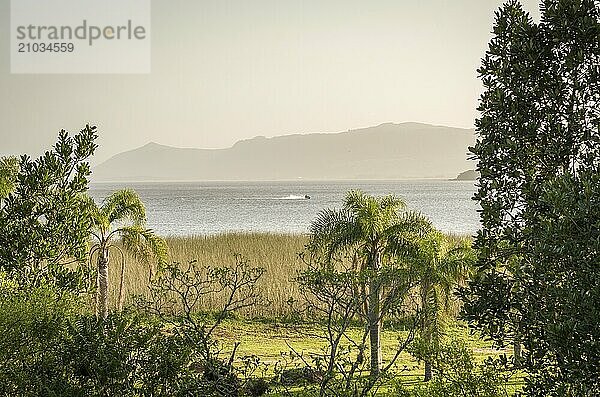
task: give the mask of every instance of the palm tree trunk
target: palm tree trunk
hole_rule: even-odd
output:
[[[424,363],[425,368],[424,371],[424,382],[427,382],[431,380],[432,378],[432,364],[431,359],[426,359]]]
[[[97,313],[97,317],[104,319],[108,316],[108,273],[109,253],[107,249],[103,248],[100,252],[98,260],[98,286]]]
[[[521,340],[520,336],[519,331],[515,331],[515,333],[513,343],[513,359],[515,368],[520,368],[521,364]]]
[[[427,382],[432,379],[432,359],[431,354],[433,354],[432,349],[432,329],[430,308],[428,304],[429,286],[426,282],[422,282],[421,289],[421,306],[423,314],[422,331],[422,337],[427,350],[424,362],[425,369],[424,370],[424,381]]]
[[[370,347],[370,375],[374,378],[379,376],[382,362],[381,351],[381,344],[380,335],[381,331],[380,298],[380,293],[379,280],[377,280],[377,274],[374,274],[369,285],[369,295],[368,299],[369,303],[368,311]],[[380,269],[380,258],[379,253],[376,249],[372,259],[372,268],[375,273]]]
[[[153,280],[154,274],[155,273],[154,268],[154,263],[151,262],[149,265],[149,277],[148,281],[150,284]]]
[[[370,374],[374,377],[379,375],[381,364],[381,346],[380,335],[381,327],[379,316],[380,318],[380,310],[377,289],[378,289],[375,281],[371,281],[369,296],[369,327],[370,349]]]
[[[124,286],[124,273],[125,265],[124,260],[122,257],[120,276],[119,290],[118,303],[118,311],[122,311],[124,300],[124,296],[123,292]]]

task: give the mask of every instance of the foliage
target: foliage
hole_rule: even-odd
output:
[[[269,391],[271,387],[269,383],[265,380],[261,378],[256,379],[249,379],[246,383],[244,387],[244,391],[246,395],[253,397],[257,397],[261,396],[265,394]]]
[[[93,316],[81,316],[69,326],[67,337],[63,342],[64,356],[68,358],[67,367],[70,372],[69,382],[79,395],[111,395],[136,396],[181,395],[194,384],[194,376],[187,367],[189,358],[193,351],[193,347],[181,340],[164,332],[159,323],[148,323],[136,315],[115,313],[100,321]]]
[[[419,308],[421,312],[421,321],[419,328],[419,335],[422,342],[432,354],[436,354],[437,348],[441,342],[447,321],[457,312],[453,306],[454,300],[453,295],[460,282],[464,282],[468,276],[475,259],[475,253],[468,239],[453,239],[432,228],[425,236],[420,237],[416,242],[417,249],[408,254],[408,259],[413,265],[414,277],[418,283],[418,293],[420,297]],[[424,355],[425,367],[424,381],[431,380],[433,360]]]
[[[442,342],[438,345],[434,357],[435,376],[427,383],[417,386],[409,392],[404,389],[402,385],[398,386],[398,394],[404,394],[416,397],[451,397],[455,396],[468,397],[495,397],[508,396],[506,385],[510,374],[505,371],[502,359],[494,360],[490,358],[483,363],[479,364],[475,362],[472,352],[459,339],[453,339],[447,342]],[[424,344],[419,340],[410,348],[417,359],[424,360],[431,357],[429,344]]]
[[[536,294],[536,299],[529,298],[527,304],[534,313],[528,312],[524,318],[523,332],[529,337],[524,340],[525,348],[531,351],[527,364],[534,374],[530,390],[532,395],[587,395],[600,393],[600,348],[596,341],[600,336],[598,325],[600,317],[600,239],[600,167],[595,170],[583,171],[577,177],[567,174],[554,178],[543,191],[540,203],[548,209],[536,231],[535,244],[532,255],[535,260],[545,264],[547,268],[536,270],[532,288]]]
[[[0,158],[0,207],[2,204],[2,200],[8,196],[16,187],[16,180],[19,170],[19,159],[16,157],[11,156]]]
[[[74,291],[79,291],[87,289],[84,261],[87,255],[87,241],[90,222],[82,202],[81,195],[86,191],[90,172],[87,160],[95,151],[96,127],[86,126],[81,132],[72,137],[62,130],[54,147],[36,160],[32,160],[27,156],[21,156],[18,166],[19,170],[14,183],[14,189],[2,202],[0,210],[0,269],[16,274],[23,280],[34,283],[47,279],[64,288]]]
[[[311,334],[312,337],[321,339],[325,344],[321,352],[306,354],[299,352],[289,343],[290,352],[285,360],[279,363],[280,382],[284,388],[290,384],[290,379],[299,378],[293,374],[301,370],[299,379],[305,381],[304,391],[305,395],[332,396],[348,395],[357,396],[366,396],[377,391],[387,380],[398,358],[413,338],[416,327],[416,319],[409,311],[407,294],[414,285],[411,275],[404,266],[387,266],[375,274],[370,269],[357,267],[352,260],[329,260],[323,263],[314,258],[307,262],[307,268],[299,273],[296,279],[303,297],[305,315],[320,332]],[[409,331],[398,340],[392,357],[376,376],[372,374],[367,356],[368,346],[367,342],[370,332],[367,304],[368,296],[360,290],[368,280],[375,280],[386,287],[380,296],[382,312],[388,320],[406,320],[410,324]],[[356,326],[361,326],[361,332],[352,332]],[[299,364],[302,368],[293,368]]]
[[[475,198],[481,206],[482,230],[478,233],[475,244],[480,252],[477,274],[463,294],[466,318],[501,345],[512,340],[524,346],[523,367],[531,374],[528,394],[533,395],[591,395],[600,393],[600,358],[599,332],[600,268],[598,220],[600,216],[598,197],[600,156],[600,4],[593,0],[544,0],[541,6],[542,18],[536,25],[516,1],[510,1],[497,13],[493,38],[479,71],[486,90],[480,101],[481,116],[477,121],[478,140],[473,150],[481,174]]]
[[[65,364],[61,341],[70,321],[75,317],[80,306],[76,298],[71,294],[57,289],[43,281],[34,287],[24,287],[4,273],[0,275],[0,395],[12,395],[29,396],[50,395],[49,390],[60,391],[68,391],[67,380],[62,368]]]
[[[109,395],[134,396],[237,396],[243,392],[258,396],[265,385],[250,377],[256,368],[253,360],[246,358],[241,369],[234,369],[231,362],[219,359],[215,354],[208,354],[204,349],[215,346],[202,328],[193,329],[201,320],[193,319],[183,325],[175,320],[163,321],[159,318],[128,311],[122,313],[112,312],[104,320],[81,312],[81,306],[73,295],[46,285],[32,287],[25,290],[15,282],[2,275],[0,284],[0,395],[37,396],[105,396]],[[239,379],[239,373],[249,376],[247,382]]]

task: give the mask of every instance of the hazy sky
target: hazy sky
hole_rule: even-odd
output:
[[[152,141],[174,146],[207,148],[228,147],[238,140],[259,135],[271,136],[291,133],[336,132],[388,122],[416,121],[459,127],[472,127],[476,114],[477,99],[481,90],[475,71],[487,46],[495,10],[503,3],[499,0],[158,0],[152,1],[152,73],[147,75],[11,75],[9,53],[10,0],[0,1],[0,155],[25,152],[36,154],[53,143],[59,129],[78,130],[88,121],[99,126],[100,135],[97,161]],[[538,18],[538,0],[524,0],[524,7]]]

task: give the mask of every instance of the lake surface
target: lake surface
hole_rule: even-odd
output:
[[[430,217],[435,226],[446,232],[473,234],[479,227],[479,217],[476,203],[471,199],[475,191],[474,183],[469,181],[428,181],[343,181],[321,182],[298,181],[290,182],[200,182],[178,183],[97,183],[90,185],[90,195],[98,202],[115,190],[129,188],[136,190],[146,205],[148,225],[160,235],[188,235],[211,234],[236,231],[280,232],[307,233],[310,223],[323,208],[339,208],[347,191],[353,189],[360,189],[367,193],[377,195],[394,194],[404,199],[410,209],[417,210]]]

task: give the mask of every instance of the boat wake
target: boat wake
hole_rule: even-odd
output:
[[[281,197],[280,197],[276,199],[283,200],[305,200],[306,198],[306,196],[292,195],[287,195],[289,196]]]

